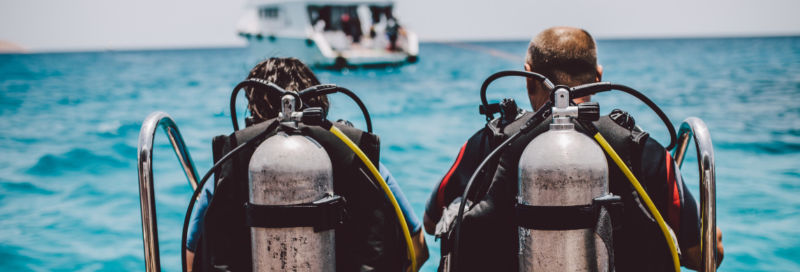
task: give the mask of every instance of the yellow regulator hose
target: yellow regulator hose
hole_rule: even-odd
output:
[[[381,175],[378,170],[370,160],[366,156],[360,148],[338,129],[334,126],[330,125],[329,131],[335,135],[347,145],[361,160],[368,168],[377,180],[392,204],[402,227],[403,232],[407,244],[408,254],[411,261],[412,271],[417,272],[417,265],[416,256],[411,236],[405,218],[399,205],[394,195]],[[323,129],[328,126],[322,125]]]
[[[677,251],[676,246],[664,220],[660,213],[656,208],[649,196],[644,190],[636,178],[618,155],[600,133],[595,133],[594,137],[602,147],[611,157],[617,165],[623,172],[643,200],[650,211],[655,218],[665,237],[669,246],[672,256],[674,268],[676,272],[680,272],[680,262]]]

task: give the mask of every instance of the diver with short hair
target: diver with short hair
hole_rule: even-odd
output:
[[[518,164],[519,158],[504,157],[491,162],[477,178],[482,184],[468,192],[467,209],[462,218],[458,263],[453,265],[453,232],[458,206],[468,182],[479,165],[498,144],[510,134],[511,124],[497,125],[503,122],[489,122],[485,127],[473,135],[462,147],[454,163],[435,187],[429,199],[423,219],[426,232],[441,239],[442,256],[439,271],[450,271],[454,265],[461,271],[517,271],[520,248],[514,214],[517,172],[505,169],[499,160],[506,160],[506,165]],[[677,239],[681,254],[681,265],[697,271],[701,265],[699,205],[684,183],[677,165],[666,149],[635,124],[634,119],[625,111],[615,110],[595,123],[609,141],[628,148],[617,151],[626,157],[634,173],[640,180]],[[603,67],[597,63],[596,42],[586,30],[569,27],[552,27],[534,36],[529,45],[524,66],[526,71],[539,73],[558,85],[575,86],[602,81]],[[625,210],[621,229],[613,232],[614,261],[617,271],[672,271],[671,258],[663,236],[645,210],[619,169],[609,160],[609,191],[622,197]],[[527,77],[527,93],[533,109],[537,110],[550,100],[549,90],[539,81]],[[721,263],[724,255],[721,231],[717,228],[717,266]],[[576,104],[591,101],[591,95],[573,99]],[[517,117],[516,122],[523,122],[529,118]],[[549,126],[548,121],[539,126]]]
[[[223,267],[229,271],[250,271],[250,228],[244,225],[244,218],[237,217],[239,205],[233,202],[246,200],[236,196],[244,193],[239,189],[247,187],[246,173],[231,173],[241,167],[229,166],[216,172],[214,182],[206,182],[192,212],[186,248],[188,270],[201,271]],[[385,239],[401,238],[399,227],[392,224],[390,219],[394,218],[393,211],[386,208],[381,199],[372,196],[354,197],[354,193],[359,191],[356,187],[365,184],[352,184],[349,193],[340,188],[334,187],[335,193],[345,196],[345,223],[336,229],[349,229],[337,235],[337,267],[344,271],[368,269],[372,271],[396,271],[395,267],[402,267],[404,258],[404,244]],[[296,92],[321,83],[307,66],[295,58],[270,58],[258,64],[249,72],[248,79],[261,79],[272,83],[287,91]],[[239,136],[238,144],[244,143],[250,129],[278,118],[280,97],[271,97],[265,92],[259,92],[250,87],[244,87],[251,116],[247,127],[230,136],[218,136],[214,138],[215,162],[218,158],[219,151],[234,147]],[[413,244],[416,254],[417,269],[428,259],[429,255],[421,224],[395,179],[384,165],[378,162],[379,171],[397,200],[411,232]],[[302,102],[306,107],[320,107],[326,112],[331,104],[325,94]],[[336,125],[363,135],[369,134],[356,129],[347,121],[339,120]],[[347,203],[371,203],[372,207],[362,205],[358,207],[347,206]],[[357,180],[333,181],[338,187],[347,182],[358,182]],[[252,148],[248,154],[238,155],[247,158],[253,154]],[[364,188],[363,194],[376,193]],[[240,160],[237,165],[248,165]]]

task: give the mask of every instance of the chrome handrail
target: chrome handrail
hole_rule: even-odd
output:
[[[153,142],[157,127],[162,127],[165,131],[190,184],[194,190],[197,186],[198,175],[186,145],[174,121],[167,113],[158,111],[150,114],[144,121],[139,135],[137,155],[140,199],[146,271],[151,272],[160,272],[160,262],[156,216],[155,199],[153,184],[152,155],[153,151]]]
[[[689,117],[682,124],[678,133],[678,145],[673,149],[672,154],[679,168],[681,167],[690,141],[693,136],[696,144],[698,162],[700,177],[700,189],[701,229],[702,233],[701,240],[701,254],[702,266],[700,271],[711,272],[716,271],[717,266],[716,211],[715,164],[713,147],[709,131],[706,125],[701,119],[694,117]]]

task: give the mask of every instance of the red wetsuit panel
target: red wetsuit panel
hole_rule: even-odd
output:
[[[667,214],[667,222],[673,229],[677,236],[680,232],[681,204],[680,194],[677,181],[676,180],[676,175],[674,167],[674,162],[670,154],[666,151],[666,167],[669,197],[668,209]]]
[[[455,162],[451,168],[441,182],[437,194],[437,200],[436,207],[439,207],[440,214],[445,205],[445,189],[450,178],[459,165],[464,154],[466,148],[467,142],[462,147],[457,158]]]

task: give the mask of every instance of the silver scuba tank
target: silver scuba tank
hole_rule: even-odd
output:
[[[570,119],[578,116],[578,107],[569,105],[570,98],[567,90],[563,88],[556,91],[553,112],[553,122],[550,126],[550,130],[540,135],[530,142],[523,152],[519,163],[518,182],[518,204],[539,207],[592,205],[595,198],[608,194],[608,166],[603,150],[589,137],[575,130]],[[607,252],[600,238],[596,236],[594,228],[560,230],[546,229],[531,229],[519,226],[519,271],[606,271]]]
[[[262,142],[253,154],[249,166],[249,203],[260,205],[292,205],[315,202],[333,194],[333,176],[331,160],[321,145],[309,137],[300,135],[290,135],[280,132]],[[251,227],[253,271],[335,271],[335,242],[334,229],[315,232],[315,227],[291,227],[271,228]],[[294,111],[294,99],[289,95],[290,103],[284,103],[285,108],[281,116],[284,125],[292,121],[290,116]],[[286,95],[282,100],[287,100]]]

